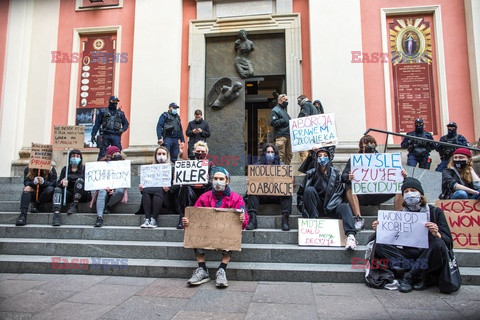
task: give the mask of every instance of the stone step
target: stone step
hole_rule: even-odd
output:
[[[124,214],[110,214],[104,216],[105,226],[125,226],[138,227],[143,223],[144,215]],[[69,215],[62,213],[62,225],[81,225],[92,226],[95,222],[96,218],[96,214],[92,213],[82,213]],[[258,215],[257,220],[259,229],[281,229],[281,217],[279,212],[277,215]],[[53,216],[53,213],[39,213],[33,214],[29,213],[27,216],[27,226],[32,225],[51,225]],[[158,222],[160,227],[176,227],[179,217],[177,214],[163,214],[159,216]],[[18,215],[18,211],[14,213],[10,212],[0,212],[0,224],[10,225],[14,225]],[[290,218],[290,227],[293,229],[298,229],[298,219],[301,215],[292,215]],[[377,217],[364,216],[366,230],[371,229],[372,223]]]
[[[35,225],[31,224],[23,227],[17,227],[12,224],[0,224],[0,238],[17,238],[60,239],[106,240],[123,241],[148,241],[183,242],[184,236],[184,232],[173,227],[160,227],[153,229],[128,226],[105,226],[101,228],[94,228],[93,223],[89,226],[81,225],[64,225],[60,227],[53,227],[50,225]],[[298,244],[298,230],[293,229],[288,232],[281,231],[280,229],[257,229],[252,231],[246,230],[242,233],[242,243],[275,244]],[[365,244],[373,232],[373,230],[359,232],[356,237],[359,244]]]
[[[45,239],[23,238],[2,238],[0,242],[0,254],[13,255],[80,256],[113,258],[117,257],[139,259],[189,260],[193,254],[191,249],[185,249],[182,242],[132,241],[93,240],[73,239]],[[359,245],[355,251],[347,251],[342,247],[307,247],[290,244],[242,244],[242,251],[233,253],[234,260],[240,262],[289,263],[314,263],[337,264],[351,264],[352,257],[364,257],[365,246]],[[466,267],[480,267],[480,251],[476,250],[457,249],[455,252],[459,265]],[[209,254],[209,260],[219,261],[221,257],[221,251],[216,251]]]
[[[193,270],[197,267],[197,263],[191,259],[186,260],[135,259],[122,260],[121,266],[112,266],[105,264],[99,265],[98,260],[93,260],[91,256],[80,257],[76,256],[60,256],[69,261],[75,259],[82,260],[88,263],[84,269],[74,264],[52,264],[52,258],[57,256],[44,256],[34,255],[30,256],[18,255],[0,255],[0,273],[28,273],[71,274],[101,275],[147,277],[164,278],[181,278],[186,280],[190,277]],[[360,283],[364,283],[364,269],[352,269],[352,264],[288,263],[237,262],[233,261],[228,264],[227,276],[230,281],[264,281],[311,282]],[[480,268],[468,267],[460,267],[463,285],[480,285]],[[207,263],[211,279],[214,279],[218,263],[217,261],[210,259]]]

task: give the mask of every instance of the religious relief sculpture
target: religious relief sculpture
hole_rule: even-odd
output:
[[[232,79],[225,77],[218,80],[213,86],[208,95],[207,100],[209,106],[216,108],[222,108],[234,100],[240,95],[239,91],[241,90],[243,86],[241,82],[237,81],[232,85]]]
[[[247,30],[240,30],[239,33],[238,38],[235,42],[235,49],[237,55],[234,62],[236,70],[240,77],[244,79],[253,76],[254,74],[253,66],[251,62],[248,58],[248,55],[254,50],[254,46],[252,41],[247,38]]]

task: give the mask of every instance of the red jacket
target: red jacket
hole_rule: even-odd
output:
[[[245,214],[245,219],[242,225],[242,229],[245,229],[248,224],[249,218],[248,214],[245,210],[245,205],[242,197],[238,194],[230,190],[227,185],[226,191],[222,192],[218,192],[214,190],[208,191],[202,194],[197,200],[194,207],[224,208],[242,209]],[[222,201],[220,206],[216,205],[220,197]],[[215,192],[217,196],[214,195]]]

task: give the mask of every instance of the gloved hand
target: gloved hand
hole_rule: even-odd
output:
[[[97,136],[93,135],[91,137],[91,141],[94,145],[96,142],[96,137]]]
[[[34,184],[36,185],[41,184],[39,185],[43,185],[44,181],[43,177],[35,177],[34,180]]]

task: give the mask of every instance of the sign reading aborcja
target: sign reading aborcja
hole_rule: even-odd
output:
[[[248,178],[247,193],[250,195],[259,195],[282,196],[291,196],[293,192],[293,171],[292,166],[288,165],[250,165],[248,168]]]

